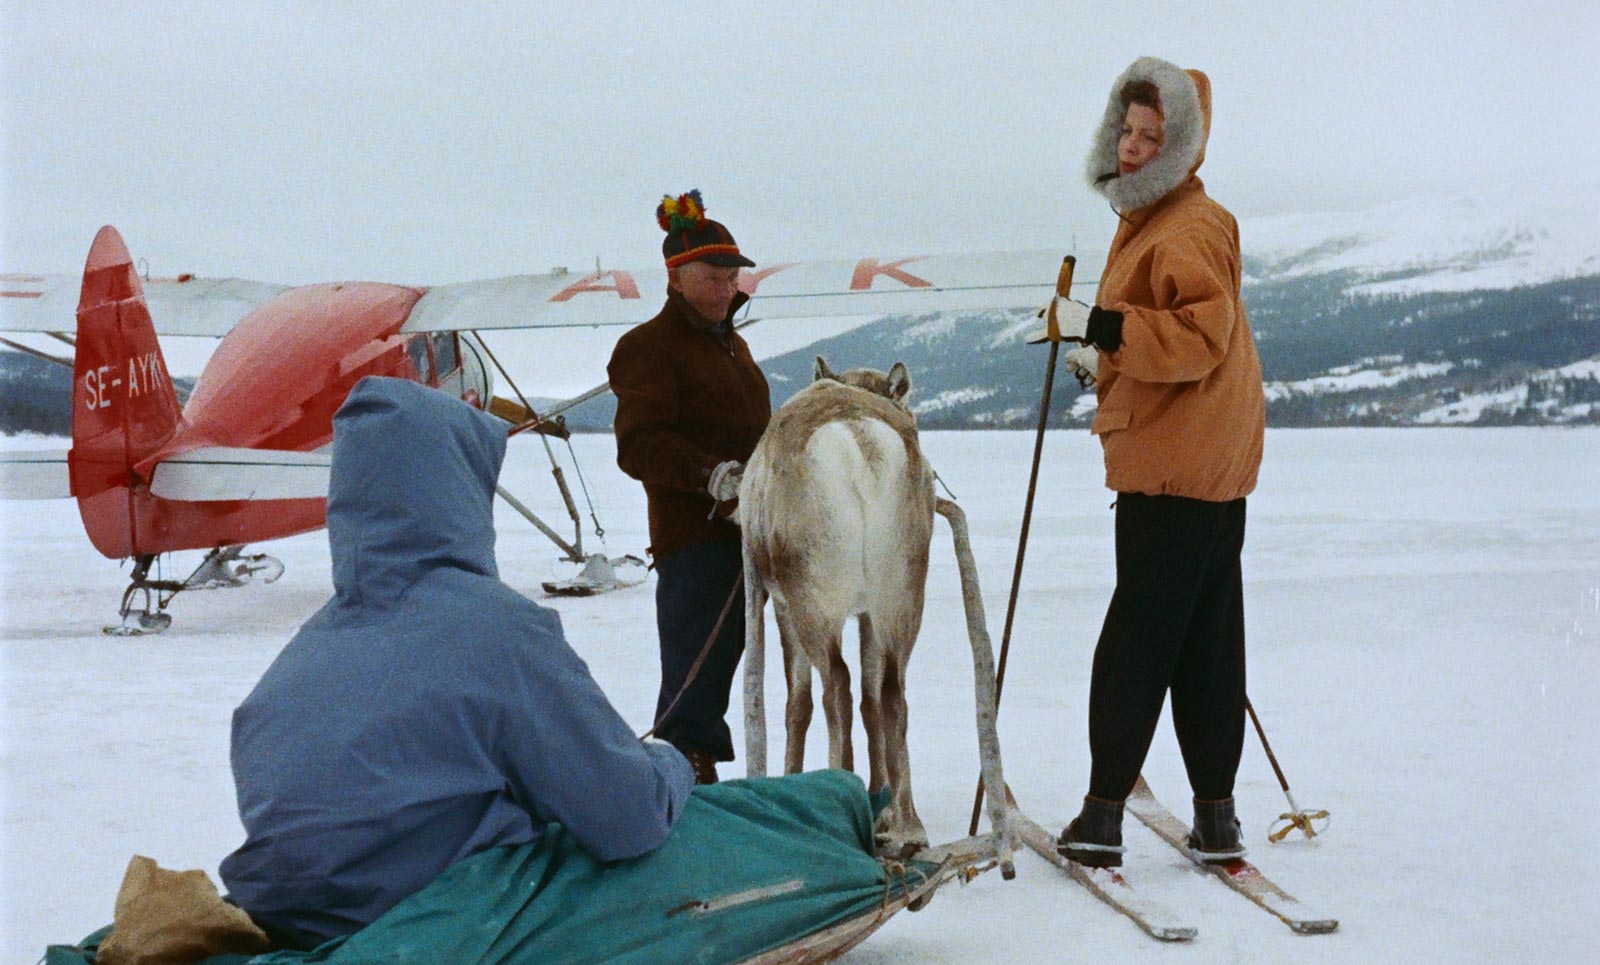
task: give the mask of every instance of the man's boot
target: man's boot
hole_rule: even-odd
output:
[[[1194,825],[1188,839],[1188,846],[1206,863],[1222,863],[1245,856],[1247,849],[1242,845],[1240,824],[1235,815],[1234,798],[1229,797],[1218,800],[1194,799]]]
[[[1063,831],[1057,840],[1058,852],[1071,860],[1087,866],[1103,868],[1121,866],[1125,849],[1122,845],[1121,830],[1124,802],[1108,800],[1086,795],[1079,815]]]
[[[715,758],[711,753],[697,749],[685,749],[679,748],[691,765],[697,785],[706,785],[718,783],[718,778]]]

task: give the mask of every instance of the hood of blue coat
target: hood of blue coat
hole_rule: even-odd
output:
[[[1118,212],[1135,211],[1160,200],[1195,173],[1204,159],[1211,118],[1210,80],[1198,70],[1185,70],[1160,58],[1142,57],[1129,66],[1113,84],[1103,118],[1096,131],[1084,172],[1089,186],[1106,197]],[[1164,119],[1164,143],[1159,154],[1135,173],[1119,177],[1117,148],[1126,111],[1119,96],[1126,83],[1137,80],[1149,81],[1158,88]]]
[[[390,605],[432,569],[449,568],[495,577],[493,498],[508,439],[503,424],[440,391],[401,379],[367,377],[357,384],[335,416],[327,518],[335,593],[340,606]]]

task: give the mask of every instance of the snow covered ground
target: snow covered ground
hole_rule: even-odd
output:
[[[1245,556],[1252,696],[1301,805],[1331,809],[1334,825],[1319,839],[1268,845],[1264,834],[1286,803],[1252,734],[1240,774],[1239,805],[1253,859],[1284,887],[1343,924],[1335,935],[1303,938],[1198,872],[1130,819],[1127,874],[1200,929],[1189,946],[1159,945],[1033,855],[1022,855],[1014,882],[990,872],[964,888],[948,885],[924,912],[899,915],[846,960],[854,963],[1079,960],[1213,962],[1591,961],[1600,895],[1595,808],[1600,781],[1600,431],[1435,429],[1270,431]],[[126,574],[89,548],[70,503],[4,504],[0,684],[4,697],[0,961],[35,962],[48,942],[73,941],[110,919],[116,889],[131,854],[209,871],[241,840],[227,763],[228,716],[279,648],[331,590],[323,533],[270,544],[289,568],[279,584],[179,598],[171,632],[155,638],[109,639],[98,629],[113,616]],[[1007,777],[1029,814],[1050,828],[1070,818],[1088,777],[1085,712],[1090,654],[1112,583],[1111,520],[1095,442],[1073,431],[1049,436],[1000,721]],[[965,835],[977,767],[970,663],[948,530],[939,524],[924,630],[910,671],[911,743],[919,809],[936,839]],[[1031,433],[929,433],[929,456],[970,517],[992,633],[999,643],[1032,442]],[[648,726],[657,678],[651,584],[599,598],[556,601],[568,634],[619,708],[640,731]],[[645,545],[642,492],[613,468],[608,436],[574,440],[614,555]],[[526,593],[567,569],[528,524],[503,509],[498,552],[503,578]],[[539,444],[519,439],[505,471],[509,488],[560,519]],[[1158,794],[1185,816],[1187,789],[1169,724],[1162,724],[1145,771]],[[775,671],[768,673],[769,708],[782,698]],[[809,760],[823,761],[819,715]]]

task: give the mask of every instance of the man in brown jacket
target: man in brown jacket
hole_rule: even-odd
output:
[[[1086,865],[1120,865],[1122,806],[1139,776],[1167,691],[1171,692],[1174,725],[1194,795],[1195,821],[1189,845],[1206,860],[1221,861],[1243,854],[1232,794],[1244,736],[1245,642],[1240,558],[1245,530],[1245,497],[1254,489],[1262,456],[1266,407],[1258,358],[1240,296],[1241,260],[1237,222],[1208,195],[1196,173],[1204,157],[1211,116],[1210,83],[1203,73],[1142,57],[1116,81],[1088,162],[1089,182],[1110,200],[1120,219],[1093,309],[1062,301],[1053,306],[1063,334],[1096,345],[1098,410],[1090,429],[1103,443],[1107,486],[1116,491],[1116,587],[1095,652],[1089,706],[1091,777],[1083,809],[1059,839],[1063,854]]]
[[[706,218],[698,191],[664,199],[656,214],[664,231],[663,254],[668,271],[668,298],[660,314],[621,337],[607,370],[618,403],[614,426],[620,468],[646,486],[652,554],[657,574],[656,600],[662,676],[656,711],[658,735],[678,748],[692,762],[698,783],[716,782],[715,762],[733,760],[732,738],[725,720],[732,682],[745,640],[743,591],[733,592],[742,569],[739,529],[726,517],[735,505],[741,469],[767,426],[771,412],[768,384],[743,339],[733,330],[732,317],[749,298],[737,288],[741,267],[753,267],[724,226]],[[691,670],[725,609],[726,615],[700,669],[691,677]]]

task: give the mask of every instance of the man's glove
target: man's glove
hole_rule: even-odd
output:
[[[1086,336],[1091,307],[1071,299],[1057,296],[1037,314],[1046,321],[1046,326],[1028,337],[1026,341],[1031,345],[1050,340],[1048,322],[1053,312],[1062,341],[1083,341]]]
[[[1097,368],[1099,363],[1099,351],[1092,343],[1069,348],[1062,356],[1082,388],[1089,389],[1095,385]]]
[[[707,486],[707,491],[714,500],[720,503],[737,500],[744,467],[740,461],[730,460],[719,464],[712,470]]]

